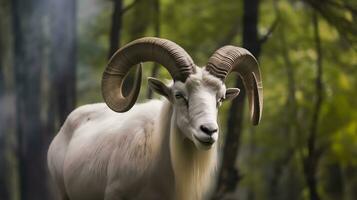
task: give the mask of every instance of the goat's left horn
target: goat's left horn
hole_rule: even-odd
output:
[[[249,101],[250,110],[252,123],[255,125],[259,124],[261,117],[263,105],[263,89],[260,70],[259,69],[259,65],[255,57],[247,50],[243,48],[232,46],[224,46],[216,51],[210,58],[205,68],[209,73],[219,78],[224,81],[229,73],[233,71],[238,73],[243,80]]]
[[[175,81],[180,81],[185,82],[186,78],[196,70],[194,62],[184,49],[175,43],[166,39],[151,37],[144,37],[131,42],[120,49],[112,56],[103,74],[102,81],[102,94],[105,102],[113,111],[120,112],[126,112],[134,105],[138,96],[140,88],[141,74],[141,68],[138,69],[133,87],[127,96],[123,96],[122,91],[123,83],[131,67],[141,62],[152,61],[157,62],[167,69],[170,74]]]

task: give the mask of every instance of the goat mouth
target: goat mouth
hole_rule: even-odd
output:
[[[200,143],[205,146],[210,146],[215,142],[214,139],[211,138],[207,140],[203,140],[199,138],[195,135],[194,134],[194,138]]]

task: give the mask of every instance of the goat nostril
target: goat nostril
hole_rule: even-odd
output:
[[[200,127],[201,131],[205,132],[206,133],[209,131],[207,127],[202,125]]]
[[[200,127],[201,131],[209,135],[211,135],[216,132],[217,132],[217,128],[213,128],[205,126],[206,125],[201,125]]]

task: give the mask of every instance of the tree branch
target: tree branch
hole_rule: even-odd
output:
[[[269,28],[266,34],[262,36],[259,40],[259,43],[262,45],[263,44],[269,39],[276,28],[280,20],[280,16],[278,15],[272,24]]]
[[[356,37],[355,37],[357,33],[357,29],[352,20],[352,22],[345,17],[344,12],[337,12],[336,8],[340,10],[338,11],[348,11],[355,15],[357,10],[353,5],[346,4],[342,3],[338,3],[334,1],[324,0],[301,0],[304,2],[315,10],[332,26],[336,28],[340,35],[350,42],[353,43],[357,41]]]
[[[237,17],[236,21],[235,22],[231,27],[231,28],[227,34],[218,44],[216,48],[217,49],[225,45],[232,43],[232,42],[238,33],[241,29],[240,30],[241,24],[241,19]]]
[[[139,2],[141,0],[134,0],[134,1],[122,9],[120,13],[122,16],[124,14],[135,6],[135,4]]]
[[[317,57],[316,63],[317,69],[315,81],[316,97],[313,110],[309,133],[307,141],[307,149],[308,153],[305,157],[303,162],[304,164],[304,168],[305,176],[309,191],[310,195],[310,200],[317,200],[321,199],[317,189],[317,182],[316,173],[318,165],[318,161],[320,157],[320,151],[318,147],[316,147],[316,141],[318,129],[318,125],[320,114],[320,112],[323,100],[323,85],[322,76],[323,72],[322,63],[322,53],[321,42],[318,24],[318,18],[315,10],[313,14],[313,19],[315,46]]]

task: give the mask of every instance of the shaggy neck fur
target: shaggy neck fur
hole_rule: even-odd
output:
[[[169,148],[172,169],[174,173],[175,185],[175,200],[201,200],[206,194],[214,179],[214,174],[217,162],[217,145],[215,145],[209,150],[198,150],[195,146],[193,142],[183,136],[185,135],[176,127],[175,120],[175,112],[169,102],[165,100],[160,117],[161,123],[160,132],[162,133],[161,138],[163,151],[165,151],[165,147]],[[169,143],[164,141],[169,139]],[[167,133],[170,133],[169,138],[168,137]],[[172,116],[171,119],[167,116]],[[166,128],[166,131],[162,130]]]

